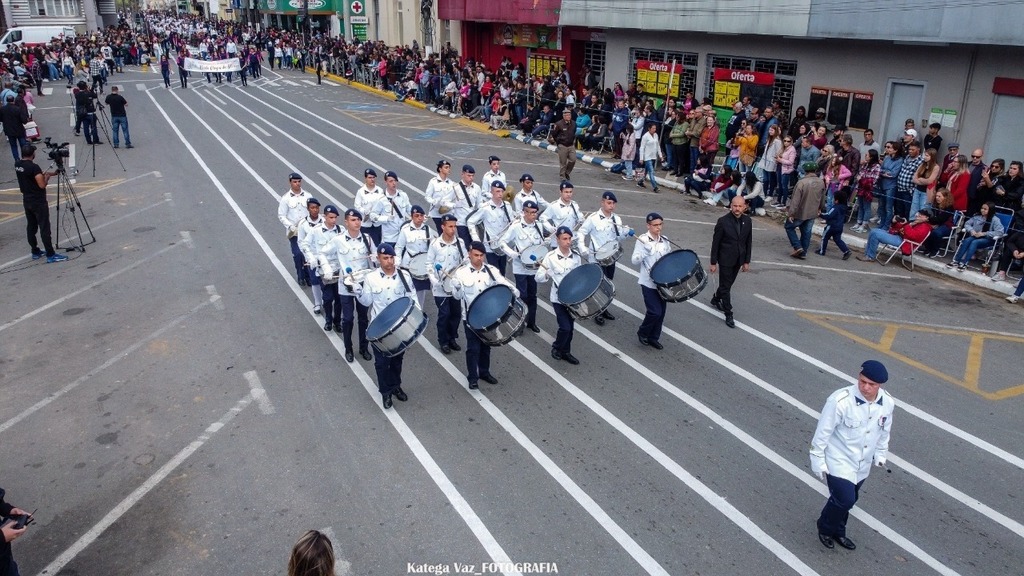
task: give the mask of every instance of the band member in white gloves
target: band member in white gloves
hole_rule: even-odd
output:
[[[324,221],[323,217],[320,213],[320,203],[315,197],[310,197],[307,201],[307,215],[298,227],[296,237],[299,250],[303,254],[305,279],[311,288],[314,302],[313,312],[317,315],[321,314],[323,302],[321,281],[316,271],[317,264],[315,258],[310,258],[303,247],[307,242],[307,238],[315,230],[323,225]]]
[[[381,243],[381,229],[378,223],[374,222],[371,217],[374,206],[383,195],[383,191],[376,183],[377,174],[374,169],[368,168],[364,170],[364,185],[357,190],[354,200],[354,208],[366,217],[362,227],[362,232],[368,235],[374,241],[375,245]]]
[[[466,259],[467,251],[465,245],[456,233],[456,217],[449,213],[441,217],[442,223],[441,236],[433,241],[428,250],[428,261],[434,264],[435,269],[430,276],[434,298],[438,311],[436,324],[438,345],[443,353],[447,355],[453,350],[458,351],[462,348],[457,342],[459,325],[462,315],[461,301],[446,290],[445,282]]]
[[[552,281],[550,300],[555,312],[558,329],[552,346],[551,355],[555,360],[564,360],[573,365],[579,364],[579,360],[571,354],[571,344],[574,332],[574,320],[567,307],[560,302],[558,295],[559,289],[566,275],[572,270],[580,266],[582,261],[579,255],[571,251],[572,233],[570,227],[562,226],[555,231],[555,238],[558,244],[556,248],[546,255],[535,275],[536,281],[541,282]]]
[[[332,260],[336,259],[340,267],[339,295],[341,303],[341,329],[345,350],[345,359],[350,363],[354,361],[352,334],[354,322],[358,319],[358,329],[359,353],[363,359],[369,361],[372,357],[369,352],[366,337],[366,330],[368,323],[368,309],[356,301],[354,294],[342,285],[345,279],[358,279],[362,271],[373,268],[376,260],[376,246],[370,237],[361,231],[362,215],[358,210],[350,209],[345,212],[345,231],[332,239],[321,251],[321,257],[325,256]]]
[[[525,173],[520,177],[521,189],[515,196],[513,204],[517,213],[522,211],[523,204],[527,201],[534,201],[542,213],[548,207],[548,202],[542,198],[534,188],[534,178],[529,173]]]
[[[507,185],[507,177],[504,172],[500,170],[501,159],[494,155],[488,157],[489,169],[482,177],[481,185],[482,203],[490,200],[489,192],[491,184],[495,181],[500,181],[503,185]]]
[[[528,200],[522,205],[522,221],[509,227],[502,239],[501,246],[503,250],[512,260],[516,286],[522,295],[527,308],[526,324],[529,329],[536,333],[541,332],[536,323],[537,297],[537,285],[534,271],[527,268],[523,260],[524,251],[535,246],[545,244],[545,235],[541,225],[537,220],[539,207],[534,201]]]
[[[395,248],[402,267],[408,269],[411,259],[422,254],[426,254],[432,241],[438,236],[432,227],[427,223],[424,209],[418,205],[414,205],[410,208],[411,220],[401,228]],[[416,292],[416,296],[421,309],[424,305],[426,294],[431,290],[430,278],[418,279],[413,277],[413,282]],[[428,266],[428,270],[433,268]]]
[[[285,228],[287,237],[290,243],[297,281],[300,286],[306,285],[303,256],[298,246],[297,231],[301,221],[308,215],[306,202],[312,197],[309,193],[302,190],[302,175],[293,172],[289,176],[290,189],[280,198],[277,215],[280,222]]]
[[[594,261],[591,256],[610,246],[621,246],[621,241],[627,237],[633,235],[633,230],[624,224],[619,216],[614,213],[617,206],[617,199],[614,193],[606,190],[602,195],[601,206],[599,210],[589,215],[577,232],[580,237],[579,244],[581,257]],[[603,274],[610,280],[614,280],[615,262],[610,264],[602,266]],[[595,318],[595,322],[599,325],[603,325],[606,320],[614,320],[614,316],[607,310]]]
[[[424,193],[426,200],[430,203],[429,216],[433,219],[438,233],[441,233],[441,217],[453,210],[456,199],[456,185],[449,177],[451,166],[450,162],[446,160],[440,160],[437,164],[437,176],[431,179],[426,186]]]
[[[337,330],[340,334],[341,328],[341,307],[338,290],[338,280],[336,276],[340,270],[340,263],[337,256],[337,251],[331,249],[330,254],[326,254],[324,250],[334,238],[343,232],[343,228],[337,224],[339,209],[333,205],[329,204],[324,207],[323,221],[321,225],[304,235],[300,247],[307,261],[315,268],[314,272],[321,282],[323,311],[325,323],[323,327],[325,331]]]
[[[631,261],[634,265],[638,265],[640,269],[638,283],[640,284],[646,310],[644,319],[637,333],[640,343],[658,350],[664,349],[660,339],[667,305],[650,276],[651,269],[659,259],[673,250],[669,240],[661,234],[663,219],[658,213],[651,212],[646,217],[647,232],[637,237]]]
[[[399,178],[396,172],[388,170],[385,174],[385,189],[373,205],[369,214],[369,218],[375,226],[379,226],[380,238],[377,243],[383,242],[390,243],[393,247],[397,243],[402,226],[410,219],[411,205],[408,195],[404,192],[398,189]]]
[[[540,219],[548,230],[556,230],[563,226],[573,230],[577,224],[583,221],[584,215],[578,203],[573,200],[573,186],[570,181],[566,180],[560,183],[559,188],[560,195],[559,199],[549,204]],[[554,249],[557,245],[557,238],[552,238],[551,245]]]
[[[506,276],[507,264],[507,256],[498,254],[491,249],[491,242],[500,242],[504,232],[517,216],[510,204],[502,199],[506,188],[505,184],[499,180],[494,180],[490,186],[490,201],[483,204],[477,212],[471,216],[467,223],[471,236],[479,236],[478,225],[483,223],[484,233],[482,237],[474,237],[473,240],[483,242],[487,250],[486,259],[489,264],[496,267],[500,272],[502,276]]]

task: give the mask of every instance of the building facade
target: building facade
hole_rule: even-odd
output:
[[[98,29],[117,22],[117,12],[115,0],[9,0],[3,3],[4,17],[8,27],[25,26],[71,26],[81,33]]]

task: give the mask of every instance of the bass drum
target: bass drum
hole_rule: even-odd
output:
[[[698,255],[690,250],[675,250],[661,257],[650,270],[650,276],[662,297],[668,302],[682,302],[695,296],[703,290],[707,283],[707,277],[701,265]]]
[[[589,263],[580,266],[572,270],[565,276],[557,289],[558,300],[566,306],[572,316],[578,320],[582,320],[594,317],[603,312],[609,307],[615,296],[615,286],[604,274],[599,264]]]
[[[486,289],[475,298],[469,308],[466,318],[468,327],[486,344],[490,346],[500,346],[510,342],[525,324],[526,306],[520,299],[516,298],[512,289],[503,284],[496,284]]]
[[[402,353],[422,334],[427,325],[427,318],[422,311],[415,305],[415,300],[404,295],[392,302],[386,307],[367,326],[366,337],[376,350],[386,357],[392,357]]]

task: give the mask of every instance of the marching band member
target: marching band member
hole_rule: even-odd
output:
[[[354,361],[352,337],[354,314],[358,320],[359,352],[363,359],[369,361],[373,357],[369,354],[366,330],[368,324],[367,307],[357,303],[354,295],[341,285],[346,277],[374,266],[376,245],[368,235],[361,232],[362,216],[358,210],[350,209],[345,212],[344,231],[331,239],[321,252],[321,256],[327,256],[332,262],[336,260],[339,264],[340,276],[338,290],[341,306],[341,329],[345,350],[345,360],[350,363]],[[335,331],[339,329],[335,322]]]
[[[386,188],[372,206],[369,217],[375,226],[379,226],[380,236],[378,242],[387,242],[394,246],[398,239],[401,228],[410,217],[411,204],[408,195],[397,188],[399,182],[397,173],[389,170],[385,175]]]
[[[505,253],[513,259],[513,272],[517,289],[524,295],[523,299],[527,307],[526,323],[528,328],[538,334],[540,330],[536,323],[537,297],[537,285],[534,272],[526,268],[522,260],[522,252],[528,248],[543,244],[545,240],[545,236],[539,222],[537,220],[538,206],[533,200],[528,200],[523,205],[522,211],[523,219],[519,224],[513,225],[507,230],[501,241],[501,246]]]
[[[469,265],[458,270],[452,283],[454,297],[462,300],[467,311],[477,296],[487,288],[499,283],[509,286],[518,298],[520,292],[503,276],[499,275],[495,267],[484,262],[486,249],[482,242],[471,243],[469,254]],[[467,325],[465,329],[467,341],[466,357],[468,384],[469,389],[478,389],[478,379],[492,384],[497,384],[498,380],[490,373],[490,355],[491,347],[484,343]]]
[[[413,205],[410,210],[412,220],[401,228],[397,242],[395,246],[396,252],[399,255],[402,267],[407,269],[412,258],[427,252],[433,239],[437,237],[437,233],[425,222],[426,218],[424,209],[418,205]],[[416,291],[416,297],[422,310],[425,301],[426,293],[431,289],[430,280],[426,279],[421,280],[413,278],[413,284]]]
[[[323,302],[321,281],[315,270],[316,266],[316,259],[306,256],[306,251],[303,247],[308,236],[316,229],[323,225],[324,220],[320,213],[320,203],[315,197],[310,197],[307,201],[307,215],[297,229],[297,243],[300,251],[304,257],[304,271],[307,282],[311,288],[314,301],[313,313],[317,315],[321,314]]]
[[[574,330],[574,320],[567,307],[560,303],[558,296],[559,288],[565,277],[570,271],[581,265],[582,261],[579,255],[571,251],[572,231],[568,226],[561,226],[556,230],[555,237],[558,247],[546,255],[535,275],[536,281],[541,283],[551,280],[552,284],[550,295],[550,300],[555,312],[558,328],[551,352],[552,357],[557,360],[564,360],[573,365],[579,364],[579,360],[571,354],[571,346]]]
[[[457,343],[459,323],[462,315],[461,302],[445,290],[444,281],[466,259],[466,247],[456,233],[456,217],[449,213],[441,217],[442,223],[441,236],[432,241],[428,250],[428,260],[435,265],[435,270],[430,276],[434,298],[438,311],[436,326],[439,346],[443,354],[450,354],[451,350],[459,351],[462,347]]]
[[[334,275],[340,271],[340,265],[336,252],[332,251],[330,255],[323,253],[326,246],[337,236],[342,233],[342,229],[337,223],[339,211],[334,205],[327,204],[324,208],[323,224],[304,236],[300,246],[306,260],[312,263],[317,269],[315,273],[322,283],[323,310],[325,322],[323,327],[325,331],[341,331],[341,305],[339,297],[337,281],[332,281]]]
[[[468,246],[472,241],[466,222],[468,217],[472,210],[480,205],[481,201],[480,187],[474,182],[475,170],[470,164],[463,165],[461,179],[458,183],[457,199],[452,212],[457,220],[457,233],[459,237]]]
[[[505,184],[499,180],[494,180],[490,185],[491,200],[484,204],[472,217],[467,223],[474,240],[483,242],[487,251],[486,259],[489,264],[496,267],[500,271],[502,276],[506,276],[507,264],[507,256],[498,254],[492,251],[490,247],[491,240],[500,240],[502,234],[513,221],[513,210],[511,205],[502,199],[506,188]],[[484,237],[478,239],[478,226],[482,221],[484,229]]]
[[[371,168],[364,169],[364,185],[357,190],[354,200],[354,207],[361,214],[367,215],[366,222],[362,228],[362,232],[367,235],[378,245],[381,241],[381,230],[379,225],[371,220],[370,215],[375,204],[383,195],[383,191],[376,183],[377,173]]]
[[[498,181],[507,186],[507,178],[504,172],[500,170],[501,159],[499,157],[492,155],[488,159],[490,169],[483,175],[481,185],[481,201],[486,202],[490,200],[489,194],[491,185],[494,181]]]
[[[534,178],[529,173],[525,173],[520,177],[521,189],[514,197],[514,206],[517,213],[522,211],[523,204],[527,201],[532,201],[538,205],[540,211],[544,211],[548,206],[548,202],[540,197],[539,193],[533,189],[534,183]]]
[[[611,242],[621,243],[623,239],[633,234],[632,229],[624,224],[619,216],[614,214],[617,204],[617,199],[614,193],[606,190],[602,195],[601,206],[599,210],[589,215],[577,232],[580,237],[579,244],[581,258],[591,258],[591,249],[595,252],[605,245]],[[614,316],[607,311],[594,318],[597,325],[603,325],[606,320],[614,320]],[[607,266],[602,266],[603,273],[609,280],[614,280],[615,262]],[[590,246],[586,245],[589,236]]]
[[[405,296],[413,296],[412,277],[395,266],[395,250],[389,243],[378,245],[377,253],[380,269],[370,273],[364,278],[363,282],[355,287],[356,298],[361,305],[371,308],[371,313],[374,318],[394,301]],[[408,400],[408,395],[401,389],[401,377],[404,352],[391,357],[386,356],[375,348],[374,353],[374,365],[377,377],[378,389],[382,396],[382,404],[385,409],[392,408],[392,396],[402,402]]]
[[[638,282],[641,288],[646,310],[644,319],[637,333],[641,344],[662,350],[664,346],[659,342],[666,311],[667,303],[661,295],[650,276],[651,269],[660,258],[672,250],[669,240],[661,234],[663,219],[658,213],[651,212],[646,216],[647,232],[637,238],[631,260],[634,265],[639,265],[640,269]]]
[[[569,180],[563,180],[559,186],[560,196],[558,200],[549,204],[541,217],[542,222],[547,229],[556,230],[564,226],[573,230],[576,225],[583,220],[583,213],[579,206],[573,199],[573,185]],[[552,238],[551,245],[553,249],[558,246],[557,238]]]
[[[290,189],[279,199],[278,214],[278,219],[284,225],[291,248],[297,281],[300,286],[308,285],[305,277],[303,256],[298,246],[297,233],[298,226],[307,214],[306,202],[311,198],[311,194],[301,189],[302,178],[300,174],[294,172],[289,175]]]
[[[456,200],[455,185],[449,178],[451,164],[446,160],[439,160],[437,164],[437,176],[430,180],[424,192],[424,196],[430,204],[429,216],[433,219],[438,233],[441,233],[441,217],[452,209]]]

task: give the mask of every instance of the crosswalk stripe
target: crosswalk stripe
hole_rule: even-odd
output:
[[[52,95],[53,91],[53,87],[46,87],[42,89],[42,91],[44,96],[48,96]]]
[[[290,80],[284,79],[282,82],[291,86],[299,86],[300,84],[296,82]]]
[[[322,81],[324,82],[322,83],[327,84],[331,86],[338,86],[340,85],[330,80],[326,80],[326,79]]]
[[[142,83],[136,83],[136,87],[138,91],[145,91],[146,89],[146,85]]]
[[[316,85],[315,81],[308,79],[303,79],[303,82],[311,86]]]

